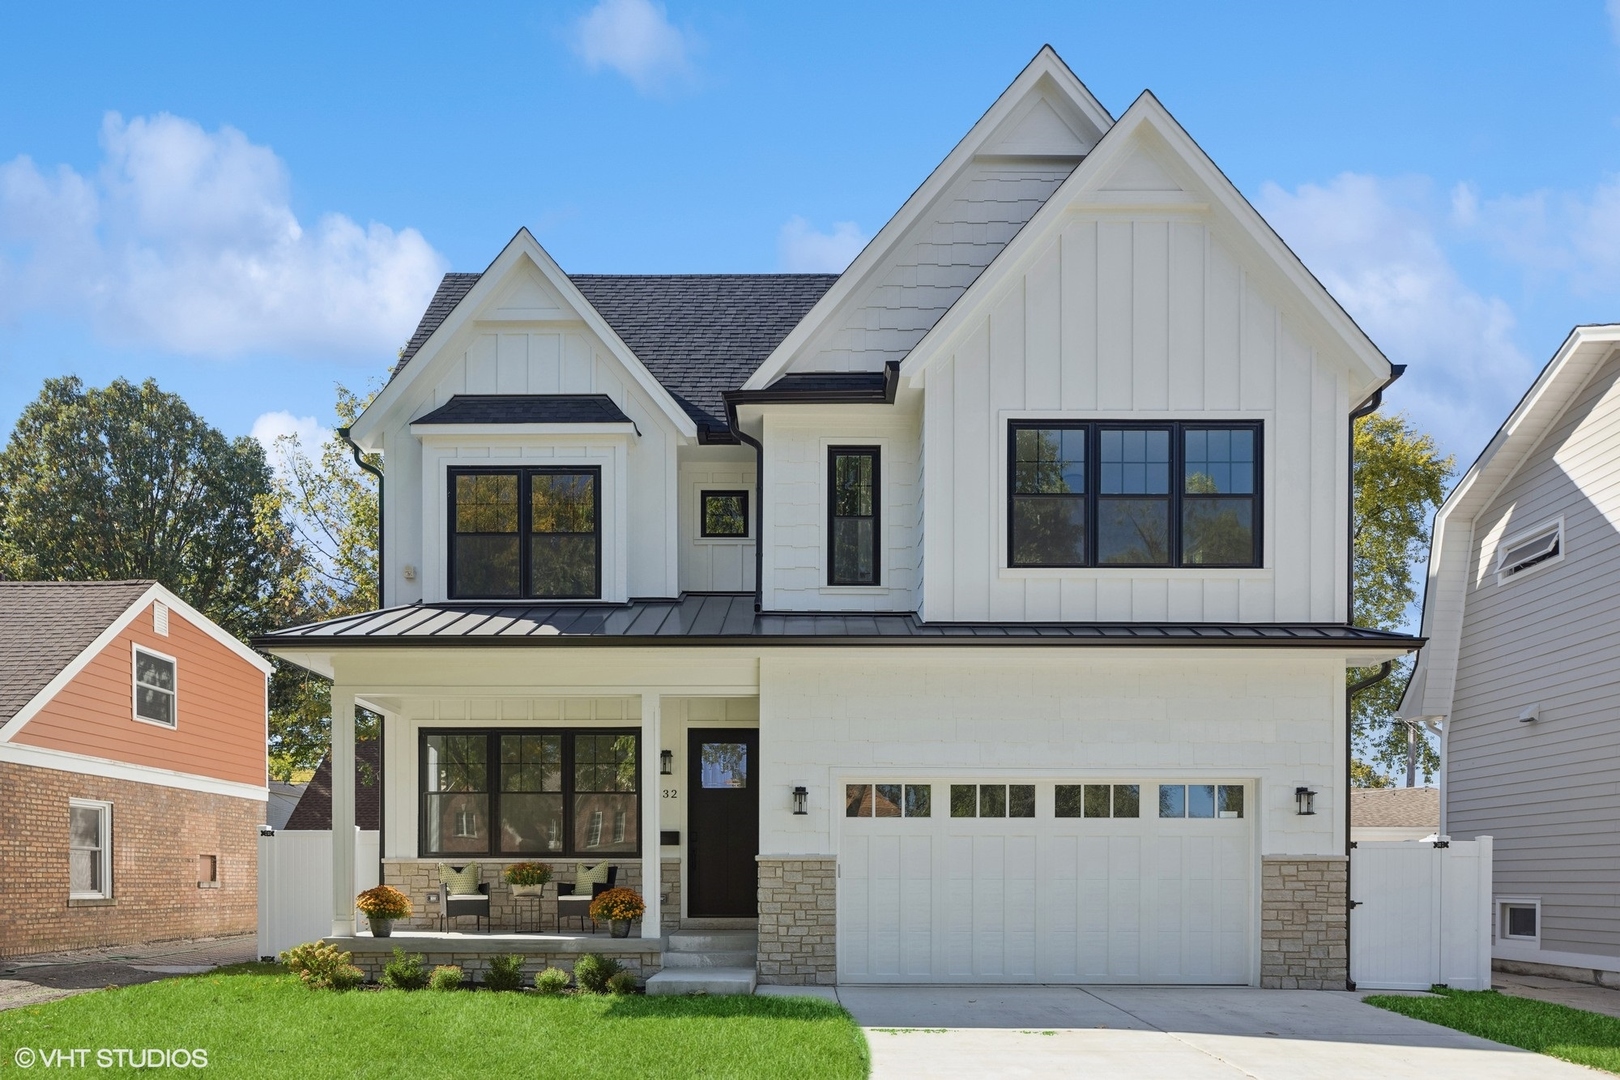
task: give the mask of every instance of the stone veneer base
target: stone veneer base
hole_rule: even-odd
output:
[[[559,967],[572,973],[574,962],[586,952],[611,956],[643,981],[662,969],[660,941],[640,938],[615,939],[607,934],[578,936],[524,935],[418,935],[396,931],[390,938],[373,938],[369,934],[324,939],[341,950],[353,953],[353,963],[375,982],[397,946],[409,954],[422,954],[427,966],[454,965],[462,968],[468,980],[481,982],[493,956],[517,953],[525,957],[523,968],[525,985],[532,985],[535,974],[548,967]]]
[[[758,856],[758,983],[764,985],[833,985],[837,982],[836,959],[836,859],[830,856]]]
[[[1348,981],[1348,860],[1343,856],[1266,856],[1262,858],[1261,939],[1261,986],[1265,988],[1344,990]]]

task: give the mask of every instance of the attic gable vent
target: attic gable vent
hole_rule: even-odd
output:
[[[1497,575],[1499,584],[1535,568],[1562,561],[1564,521],[1560,518],[1502,542],[1497,548]]]
[[[163,636],[167,636],[169,632],[169,609],[167,605],[161,602],[155,602],[153,609],[154,633]]]

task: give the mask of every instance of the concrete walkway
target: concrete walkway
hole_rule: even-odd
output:
[[[175,975],[208,971],[220,966],[257,960],[255,935],[236,937],[83,950],[0,958],[0,1010],[42,1003],[95,989],[148,982]]]
[[[1620,989],[1543,976],[1494,971],[1493,976],[1493,988],[1504,994],[1563,1005],[1582,1010],[1620,1018]]]
[[[1333,1078],[1515,1080],[1594,1080],[1594,1071],[1367,1006],[1357,994],[1241,988],[1067,987],[841,987],[837,997],[865,1029],[872,1052],[874,1080],[897,1078],[1073,1077],[1129,1077],[1133,1080],[1329,1080]]]

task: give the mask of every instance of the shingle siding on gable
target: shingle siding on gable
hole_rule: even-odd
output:
[[[790,368],[794,371],[835,370],[878,370],[889,360],[902,360],[1074,169],[1072,165],[994,165],[975,163],[908,244],[904,242],[876,282],[853,310]]]
[[[1620,637],[1614,633],[1620,595],[1620,356],[1607,361],[1520,470],[1475,521],[1448,749],[1446,830],[1461,840],[1483,834],[1495,837],[1495,886],[1498,894],[1542,897],[1541,947],[1546,949],[1620,957],[1620,919],[1612,900],[1620,888],[1620,796],[1615,790],[1620,714]],[[1565,522],[1565,561],[1498,585],[1494,571],[1498,542],[1561,515]],[[1540,721],[1519,723],[1519,714],[1532,703],[1540,706]]]

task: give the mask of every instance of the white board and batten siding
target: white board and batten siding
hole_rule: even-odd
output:
[[[1020,273],[1006,278],[984,301],[983,314],[953,335],[954,347],[927,367],[924,431],[927,510],[925,614],[932,621],[1343,621],[1349,393],[1341,366],[1324,363],[1288,315],[1267,297],[1197,214],[1069,216]],[[1263,421],[1264,566],[1255,570],[1009,569],[1006,545],[1008,423],[1032,418],[1212,421],[1226,419]]]
[[[757,528],[757,492],[755,458],[751,447],[728,453],[717,448],[703,448],[704,457],[689,449],[679,468],[680,591],[687,592],[745,592],[755,588],[755,535]],[[748,537],[706,537],[702,535],[702,492],[739,490],[749,493]]]
[[[1616,788],[1615,710],[1620,699],[1620,636],[1615,633],[1620,594],[1620,363],[1619,354],[1606,360],[1507,484],[1475,518],[1461,632],[1453,711],[1448,719],[1445,831],[1460,838],[1488,832],[1495,837],[1496,893],[1540,900],[1540,950],[1586,956],[1620,969],[1620,796]],[[1563,557],[1499,583],[1495,567],[1500,543],[1561,518],[1564,524]],[[1539,706],[1539,719],[1529,724],[1518,719],[1530,706]]]

